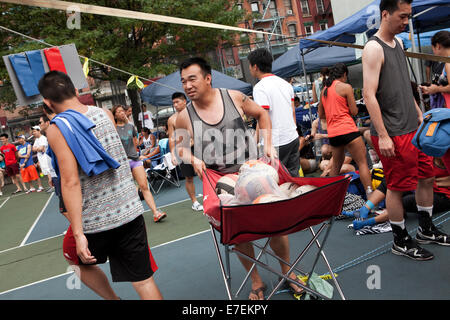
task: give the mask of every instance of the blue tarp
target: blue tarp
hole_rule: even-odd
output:
[[[335,47],[323,47],[305,55],[305,63],[306,73],[310,73],[319,72],[322,67],[330,67],[339,62],[350,64],[358,62],[355,53],[355,49],[351,48]],[[285,78],[296,76],[303,75],[302,61],[300,51],[298,46],[295,46],[279,57],[272,63],[272,73],[280,77]]]
[[[369,37],[379,28],[380,18],[379,6],[380,0],[376,0],[353,15],[324,31],[318,32],[307,38],[313,39],[351,43],[355,43],[355,34],[367,33]],[[413,16],[435,6],[440,6],[430,10],[413,19],[414,27],[414,32],[424,32],[433,30],[437,30],[450,27],[450,0],[414,0],[412,4],[413,12]],[[307,39],[300,39],[300,49],[316,48],[324,45]]]
[[[179,70],[153,83],[142,90],[141,95],[142,100],[155,106],[168,106],[172,105],[171,97],[174,92],[184,92],[181,83]],[[212,69],[212,86],[215,88],[223,88],[241,91],[243,93],[247,95],[252,95],[252,85],[247,83],[226,75]]]

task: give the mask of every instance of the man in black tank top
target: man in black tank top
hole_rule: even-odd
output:
[[[243,113],[258,120],[264,143],[264,155],[273,159],[276,153],[272,146],[271,135],[271,121],[267,112],[252,100],[238,91],[212,88],[211,67],[201,58],[192,58],[183,62],[180,67],[181,81],[185,92],[191,101],[185,109],[179,113],[176,120],[177,154],[185,163],[191,163],[200,178],[207,167],[225,173],[237,172],[242,164],[250,157],[256,158],[256,143],[253,137],[246,142],[247,129],[242,118]],[[270,244],[275,253],[286,261],[290,261],[288,236],[272,237]],[[249,298],[253,300],[259,300],[264,298],[263,293],[265,286],[256,268],[251,272],[252,288]],[[252,243],[243,243],[236,245],[236,249],[251,257],[255,257]],[[235,148],[231,147],[228,142],[234,144],[235,135],[244,142]],[[252,267],[252,263],[240,257],[241,262],[247,271]],[[194,143],[194,154],[192,154],[189,141],[192,136]],[[230,140],[220,134],[235,132]],[[284,274],[288,271],[290,267],[282,265]],[[244,138],[238,136],[243,134]]]
[[[372,141],[382,163],[388,187],[386,205],[394,237],[394,243],[391,251],[395,254],[406,256],[415,260],[428,260],[433,258],[433,254],[417,245],[417,243],[435,243],[443,245],[449,245],[448,236],[438,231],[432,222],[431,217],[433,206],[433,184],[434,180],[432,163],[432,159],[421,152],[412,145],[411,141],[422,119],[422,113],[415,99],[412,91],[406,58],[400,41],[395,38],[396,34],[401,33],[409,23],[409,18],[412,12],[411,0],[382,0],[380,3],[381,25],[379,30],[366,45],[363,52],[364,99],[371,118],[372,125],[371,129]],[[404,213],[402,202],[402,192],[416,190],[416,199],[419,215],[419,230],[416,237],[417,242],[411,238],[405,228]]]

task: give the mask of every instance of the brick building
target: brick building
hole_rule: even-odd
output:
[[[333,12],[331,4],[331,0],[296,0],[299,10],[301,33],[302,34],[307,36],[319,31],[325,30],[334,25]]]

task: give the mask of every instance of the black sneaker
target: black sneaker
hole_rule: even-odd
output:
[[[416,240],[421,244],[428,244],[432,243],[446,246],[450,246],[450,239],[448,235],[440,231],[432,224],[430,228],[428,230],[419,226],[416,236]]]
[[[414,260],[420,261],[424,261],[433,259],[434,257],[432,253],[424,249],[417,245],[416,241],[411,238],[406,230],[407,229],[402,229],[396,226],[392,225],[394,236],[394,243],[392,247],[392,253],[399,255],[405,256]]]

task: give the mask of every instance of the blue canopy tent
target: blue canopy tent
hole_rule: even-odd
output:
[[[178,71],[162,78],[143,89],[141,93],[141,99],[155,106],[171,106],[172,102],[171,97],[174,92],[184,92],[181,84],[181,80],[180,72]],[[212,70],[212,85],[216,88],[223,88],[241,91],[243,93],[247,95],[252,95],[252,85],[229,76],[214,70]]]
[[[356,58],[355,49],[351,48],[335,47],[323,47],[318,49],[313,53],[309,53],[305,54],[305,69],[307,74],[312,73],[319,72],[322,67],[329,67],[339,62],[342,62],[348,65],[360,62],[360,60]],[[283,78],[287,78],[304,74],[302,67],[302,60],[300,51],[297,45],[296,47],[292,48],[276,59],[272,65],[272,73]]]
[[[438,32],[437,30],[435,31],[431,31],[423,33],[420,34],[420,36],[416,35],[414,37],[416,46],[420,46],[424,47],[427,46],[431,46],[431,39],[436,32]],[[405,48],[407,49],[412,48],[412,44],[411,37],[409,33],[404,32],[398,35],[399,38],[402,39]],[[448,29],[442,29],[450,32],[450,28],[446,28]]]
[[[371,3],[353,15],[324,31],[311,35],[309,39],[344,42],[345,43],[354,43],[356,40],[355,35],[365,33],[370,37],[379,28],[380,18],[379,5],[381,0],[376,0]],[[450,0],[414,0],[412,4],[412,22],[415,30],[419,32],[425,32],[450,27]],[[305,39],[300,39],[300,49],[302,50],[324,46],[321,43]]]

